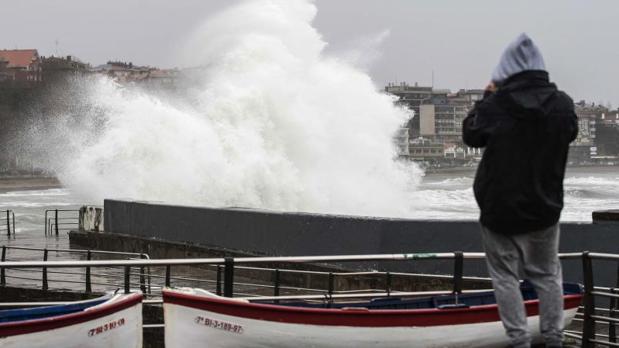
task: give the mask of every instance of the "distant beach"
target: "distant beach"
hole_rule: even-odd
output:
[[[41,190],[60,188],[62,187],[61,183],[56,178],[52,177],[40,177],[36,176],[32,177],[16,176],[12,176],[10,177],[0,177],[0,193],[3,193],[11,191]]]

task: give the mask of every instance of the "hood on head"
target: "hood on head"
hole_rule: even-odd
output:
[[[546,70],[543,57],[540,50],[526,34],[522,33],[512,42],[506,48],[502,55],[499,63],[492,73],[492,81],[499,84],[514,75],[524,71],[535,70]]]

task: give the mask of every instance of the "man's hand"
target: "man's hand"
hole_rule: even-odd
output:
[[[486,87],[485,90],[486,91],[493,93],[496,92],[497,88],[494,82],[491,81]]]

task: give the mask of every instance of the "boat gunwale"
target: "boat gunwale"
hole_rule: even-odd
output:
[[[173,304],[230,316],[274,322],[334,326],[385,327],[418,326],[429,326],[470,324],[499,321],[498,308],[496,304],[479,305],[461,308],[387,309],[339,308],[312,308],[248,302],[217,296],[210,296],[191,294],[182,291],[171,289],[163,289],[163,304]],[[564,294],[564,309],[574,309],[580,305],[583,294]],[[538,299],[524,301],[528,316],[534,316],[539,314]]]
[[[141,293],[131,293],[120,299],[113,301],[113,297],[107,301],[81,311],[57,316],[20,321],[0,323],[0,338],[46,331],[83,323],[109,315],[134,306],[142,302],[143,296]]]

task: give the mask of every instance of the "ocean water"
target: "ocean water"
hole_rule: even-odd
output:
[[[410,195],[411,200],[424,201],[424,205],[416,205],[417,209],[408,216],[412,218],[457,220],[464,219],[470,220],[478,218],[479,210],[474,199],[472,187],[475,174],[474,170],[464,170],[447,173],[438,173],[425,175],[418,189]],[[564,182],[564,209],[561,216],[561,221],[568,222],[592,222],[591,212],[596,210],[619,209],[619,167],[575,167],[568,168]]]
[[[88,201],[83,195],[66,188],[44,190],[16,191],[0,193],[0,210],[10,209],[16,213],[16,238],[8,241],[6,235],[0,235],[0,243],[13,245],[54,248],[68,248],[68,239],[65,231],[58,237],[44,237],[44,210],[49,209],[76,209],[85,204],[102,205],[102,201]],[[451,220],[474,220],[478,218],[479,211],[473,197],[472,186],[474,175],[474,170],[445,173],[425,174],[416,192],[408,193],[408,199],[418,208],[409,213],[401,215],[401,218]],[[586,167],[584,168],[569,168],[565,180],[565,206],[560,220],[566,222],[590,222],[592,210],[619,209],[619,167]],[[378,213],[369,215],[382,216]]]
[[[65,231],[61,231],[58,236],[45,236],[45,210],[52,209],[58,209],[77,210],[82,205],[87,203],[80,196],[65,188],[55,188],[57,189],[33,190],[21,190],[5,192],[0,192],[0,210],[12,210],[15,214],[15,237],[8,238],[5,233],[0,233],[0,245],[8,245],[26,247],[61,249],[69,248],[68,238]],[[21,251],[17,253],[10,253],[25,259],[41,258],[42,254],[38,252]],[[76,216],[78,215],[69,213],[63,216]]]

